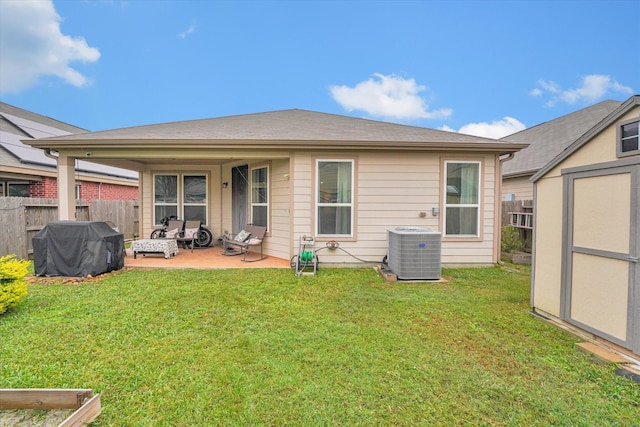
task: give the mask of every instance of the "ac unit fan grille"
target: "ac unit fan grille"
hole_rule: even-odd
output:
[[[428,228],[416,227],[400,227],[388,231],[388,257],[387,262],[390,270],[401,280],[436,280],[441,278],[441,233],[432,231]]]

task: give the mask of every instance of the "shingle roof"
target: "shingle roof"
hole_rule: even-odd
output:
[[[323,143],[344,142],[361,143],[363,147],[368,143],[388,143],[388,147],[395,143],[407,143],[472,144],[490,144],[504,147],[509,152],[523,147],[512,148],[517,144],[451,132],[425,128],[297,109],[196,120],[157,124],[66,136],[38,141],[40,147],[49,142],[59,141],[93,143],[100,141],[203,141],[212,147],[221,142],[233,142],[240,143],[250,141],[267,144],[271,142],[298,144],[318,143],[318,147],[322,147]]]
[[[502,138],[503,141],[520,142],[526,142],[530,144],[528,147],[516,153],[512,159],[503,164],[503,177],[533,174],[601,121],[622,104],[621,101],[607,100],[575,112],[541,124]]]
[[[542,167],[531,177],[531,181],[535,182],[548,172],[574,153],[605,129],[610,126],[630,111],[640,105],[640,95],[634,95],[621,104],[603,119],[577,139],[560,153]]]

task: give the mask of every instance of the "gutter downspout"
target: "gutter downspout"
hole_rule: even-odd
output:
[[[502,183],[502,171],[503,163],[513,158],[516,153],[512,152],[507,154],[507,156],[503,158],[498,157],[499,160],[498,165],[498,178],[496,188],[497,197],[496,198],[497,202],[496,204],[498,209],[499,215],[496,220],[497,232],[496,231],[497,241],[494,245],[495,249],[495,253],[497,264],[503,266],[504,264],[501,260],[500,256],[501,254],[501,240],[502,234],[501,230],[502,226],[502,201],[501,197]]]
[[[48,148],[47,147],[44,151],[45,156],[51,159],[56,160],[57,163],[58,157],[51,154],[52,149]]]

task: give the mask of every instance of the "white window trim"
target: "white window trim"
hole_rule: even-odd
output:
[[[159,172],[152,175],[153,183],[152,197],[153,217],[153,224],[156,226],[160,225],[160,220],[163,218],[155,218],[156,212],[155,206],[176,206],[176,212],[179,212],[179,201],[181,200],[180,193],[180,174],[172,173],[165,173]],[[176,178],[178,189],[177,187],[177,192],[176,203],[156,202],[155,197],[156,176],[175,176]]]
[[[251,223],[253,223],[253,210],[254,206],[266,206],[267,218],[266,216],[267,231],[269,230],[270,218],[270,169],[268,165],[259,166],[251,167],[249,174],[251,178],[250,187],[250,208]],[[266,203],[257,203],[253,201],[253,170],[266,169]]]
[[[178,210],[182,212],[182,218],[185,218],[185,206],[205,206],[205,222],[207,222],[208,216],[209,194],[209,179],[207,174],[203,173],[186,173],[177,175],[180,177],[178,185],[178,200],[182,200],[181,205]],[[203,177],[204,175],[205,181],[205,203],[186,203],[184,200],[184,179],[187,177]]]
[[[481,213],[482,190],[483,186],[482,161],[476,160],[453,159],[444,161],[443,197],[442,203],[444,210],[442,217],[443,219],[443,237],[448,238],[452,238],[473,239],[481,237],[481,230],[482,223],[481,219],[482,211]],[[478,165],[478,197],[477,204],[447,204],[447,165],[453,163],[476,164]],[[477,207],[477,217],[476,219],[477,229],[475,234],[447,234],[447,210],[449,206],[458,208],[465,207]]]
[[[355,159],[335,158],[323,158],[321,159],[316,159],[315,168],[315,188],[314,192],[315,212],[315,230],[316,236],[326,238],[354,238],[354,215],[355,205],[354,201],[355,195]],[[330,163],[328,162],[351,163],[351,201],[348,203],[323,203],[319,202],[320,179],[319,175],[320,171],[319,164],[322,163]],[[319,234],[319,228],[320,216],[319,211],[319,207],[350,207],[350,234]]]
[[[205,206],[205,222],[208,222],[209,214],[209,204],[210,200],[209,189],[209,175],[205,173],[190,172],[186,173],[173,173],[157,172],[152,174],[153,189],[151,197],[152,197],[153,216],[154,226],[160,225],[159,221],[163,218],[156,218],[156,206],[175,206],[177,214],[181,219],[185,217],[184,212],[185,206]],[[175,176],[177,183],[177,203],[159,203],[155,201],[155,176]],[[189,176],[198,177],[205,177],[205,203],[184,203],[184,178]],[[204,222],[203,225],[207,225]]]

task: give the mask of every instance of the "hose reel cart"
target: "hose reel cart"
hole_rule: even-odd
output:
[[[311,236],[301,236],[299,242],[299,251],[298,255],[294,256],[295,260],[295,276],[306,275],[314,275],[317,273],[318,259],[315,252],[315,238]]]

